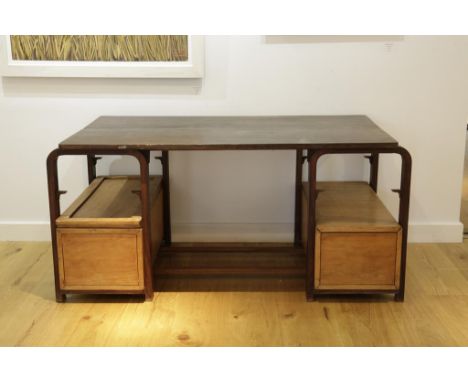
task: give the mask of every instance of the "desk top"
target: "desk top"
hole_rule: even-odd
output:
[[[308,149],[331,148],[358,148],[365,147],[380,148],[393,147],[398,144],[395,140],[364,115],[354,115],[350,116],[209,116],[160,117],[154,116],[102,116],[58,145],[62,149],[118,149],[170,150],[263,149]]]

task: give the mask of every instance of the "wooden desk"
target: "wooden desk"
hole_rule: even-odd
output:
[[[49,199],[55,274],[58,268],[55,219],[60,215],[60,193],[57,176],[57,159],[64,155],[86,155],[88,159],[88,175],[90,183],[96,176],[95,165],[99,155],[132,155],[139,161],[141,180],[141,194],[144,247],[145,296],[148,300],[153,296],[151,255],[149,203],[149,163],[151,150],[162,151],[161,161],[163,168],[164,226],[164,240],[166,246],[171,246],[169,171],[169,151],[176,150],[296,150],[295,232],[294,245],[301,246],[301,203],[302,167],[304,160],[308,160],[309,184],[309,219],[306,258],[306,293],[309,300],[321,292],[314,289],[314,238],[317,161],[324,154],[367,153],[371,164],[370,186],[377,191],[379,153],[392,153],[400,155],[402,159],[401,186],[398,191],[400,196],[399,223],[402,228],[402,244],[400,286],[394,297],[398,300],[404,299],[406,252],[411,170],[411,158],[408,152],[366,116],[357,115],[352,116],[272,116],[250,117],[225,116],[145,117],[101,117],[59,144],[58,148],[51,152],[47,160]],[[56,301],[63,301],[65,297],[56,277]],[[256,273],[254,268],[247,273]]]

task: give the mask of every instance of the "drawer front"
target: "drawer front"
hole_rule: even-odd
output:
[[[142,234],[140,229],[57,229],[59,263],[61,289],[78,290],[142,290],[144,287],[142,245]]]
[[[401,231],[393,232],[321,232],[317,230],[316,239],[316,254],[315,287],[319,289],[354,290],[387,290],[398,289],[399,284],[401,242]]]

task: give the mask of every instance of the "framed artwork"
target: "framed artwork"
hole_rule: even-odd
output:
[[[203,36],[173,35],[9,35],[2,38],[0,44],[0,75],[7,77],[98,77],[121,78],[197,78],[203,76],[204,53]]]

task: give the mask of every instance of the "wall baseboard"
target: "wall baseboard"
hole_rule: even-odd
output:
[[[460,222],[453,223],[435,223],[431,224],[415,223],[411,223],[409,226],[409,233],[408,241],[414,243],[429,243],[433,242],[448,243],[458,243],[463,241],[464,225]]]
[[[287,242],[293,242],[293,223],[249,223],[243,224],[239,223],[233,224],[192,224],[174,223],[172,235],[174,242]],[[419,243],[426,242],[437,242],[454,243],[463,241],[463,223],[457,222],[455,223],[436,223],[430,224],[414,223],[410,224],[409,233],[409,242]],[[2,221],[0,225],[0,241],[50,241],[49,223],[42,221],[31,222],[17,221]]]
[[[48,221],[0,221],[0,241],[51,241],[50,226]]]
[[[291,223],[248,223],[244,224],[240,223],[230,224],[231,223],[213,224],[176,224],[173,225],[172,236],[174,242],[293,242],[294,238],[294,225]]]

